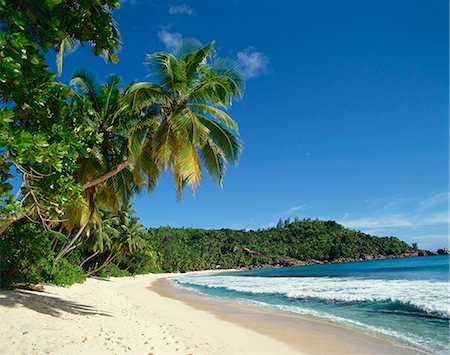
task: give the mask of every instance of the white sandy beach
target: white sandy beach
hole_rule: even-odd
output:
[[[270,322],[264,323],[250,314],[258,311],[249,310],[248,318],[255,321],[240,325],[239,308],[231,311],[224,317],[201,306],[181,301],[182,295],[174,299],[148,287],[156,281],[161,282],[171,274],[154,274],[142,276],[103,280],[90,278],[84,283],[65,288],[46,286],[45,292],[19,291],[0,291],[1,327],[0,336],[1,354],[78,353],[122,353],[161,354],[165,353],[204,354],[234,354],[342,353],[398,353],[405,350],[383,341],[335,326],[305,321],[297,336],[283,338],[279,324],[274,323],[273,336]]]

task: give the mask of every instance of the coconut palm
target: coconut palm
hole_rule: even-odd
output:
[[[132,254],[137,251],[145,250],[147,244],[143,238],[143,225],[138,223],[138,219],[132,215],[135,211],[127,202],[121,206],[117,216],[113,216],[109,213],[102,212],[103,219],[101,225],[94,229],[92,233],[87,238],[87,247],[93,254],[82,263],[82,265],[91,259],[100,254],[100,267],[97,262],[94,268],[88,271],[89,275],[94,274],[108,265],[118,257]]]
[[[74,208],[66,212],[66,226],[69,231],[78,226],[84,229],[90,220],[94,219],[96,208],[101,206],[116,210],[144,185],[151,191],[155,186],[161,171],[172,170],[177,193],[180,199],[185,185],[190,185],[194,192],[202,179],[202,167],[216,183],[221,186],[227,162],[236,163],[241,150],[237,124],[225,111],[234,100],[242,97],[243,87],[243,78],[236,64],[229,60],[215,58],[213,42],[203,46],[193,42],[185,42],[175,54],[161,52],[148,56],[148,64],[158,83],[143,82],[132,83],[122,91],[118,76],[110,76],[105,84],[100,85],[94,76],[87,71],[77,71],[70,81],[80,98],[92,106],[91,115],[92,125],[102,137],[102,142],[91,146],[89,157],[81,158],[74,178],[83,185],[85,202],[75,201]],[[79,239],[80,232],[74,236]]]
[[[83,188],[88,189],[106,181],[128,167],[133,173],[134,182],[147,183],[150,189],[154,186],[161,170],[172,170],[178,194],[181,198],[184,185],[189,184],[195,192],[202,177],[202,166],[214,181],[221,187],[227,161],[234,164],[238,159],[241,149],[236,122],[224,111],[231,106],[233,99],[241,99],[243,91],[243,77],[235,63],[229,60],[214,58],[213,41],[204,47],[191,42],[182,45],[176,54],[161,52],[148,56],[148,65],[159,83],[142,82],[129,85],[120,96],[119,104],[110,116],[113,126],[118,123],[126,132],[126,150],[121,150],[123,160],[103,174],[83,182]],[[74,77],[73,84],[80,84],[85,94],[93,101],[95,90]]]
[[[241,144],[238,137],[238,125],[224,110],[231,106],[233,99],[241,99],[243,92],[243,77],[236,64],[230,60],[214,58],[214,41],[202,47],[192,42],[185,42],[174,54],[163,52],[148,55],[148,65],[152,74],[158,80],[159,84],[145,83],[138,83],[129,88],[129,93],[135,93],[135,98],[144,95],[159,98],[158,126],[152,138],[151,154],[154,160],[164,169],[169,169],[173,171],[177,191],[180,198],[185,184],[190,185],[194,191],[198,186],[202,177],[202,165],[214,182],[221,186],[227,162],[234,163],[238,160],[241,149]]]

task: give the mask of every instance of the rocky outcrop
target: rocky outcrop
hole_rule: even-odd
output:
[[[419,250],[418,252],[418,256],[433,256],[438,255],[438,252],[429,250]]]
[[[232,251],[236,253],[244,253],[257,256],[272,258],[274,261],[277,260],[277,262],[264,265],[259,265],[258,268],[289,266],[300,266],[321,264],[338,263],[352,262],[374,260],[401,258],[421,256],[437,255],[437,252],[433,252],[429,250],[409,250],[404,253],[392,255],[370,254],[360,254],[359,257],[351,258],[338,258],[331,260],[321,260],[311,259],[306,261],[287,256],[277,256],[269,255],[244,247],[233,246]]]
[[[437,250],[438,255],[449,255],[450,253],[450,252],[449,248],[445,248],[447,247],[440,249]]]

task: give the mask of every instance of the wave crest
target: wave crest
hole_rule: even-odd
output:
[[[259,277],[219,276],[195,276],[176,279],[181,284],[199,286],[211,288],[223,288],[231,291],[258,294],[269,294],[282,295],[291,299],[316,299],[325,301],[346,303],[363,302],[386,302],[399,303],[403,305],[411,306],[419,311],[445,318],[450,318],[449,289],[449,283],[441,281],[412,280],[392,280],[315,277],[298,278],[294,277],[274,278]]]

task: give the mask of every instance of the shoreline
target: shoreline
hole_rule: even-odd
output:
[[[67,287],[45,286],[45,292],[22,290],[0,291],[0,340],[5,354],[54,353],[89,353],[218,354],[278,353],[283,354],[318,353],[416,353],[416,351],[336,325],[287,315],[280,311],[274,312],[231,301],[224,301],[199,295],[172,285],[168,279],[185,275],[220,272],[225,270],[208,270],[182,274],[153,274],[131,277],[103,279],[90,278],[84,283]]]
[[[419,354],[423,352],[391,338],[369,333],[362,330],[330,322],[324,319],[266,307],[262,307],[230,299],[216,298],[200,294],[186,288],[174,284],[169,280],[177,277],[166,277],[155,281],[149,288],[162,296],[179,300],[197,309],[213,314],[218,318],[246,328],[277,340],[292,347],[296,353],[319,354],[329,353],[352,354],[368,353],[373,354],[409,354],[414,353]]]

